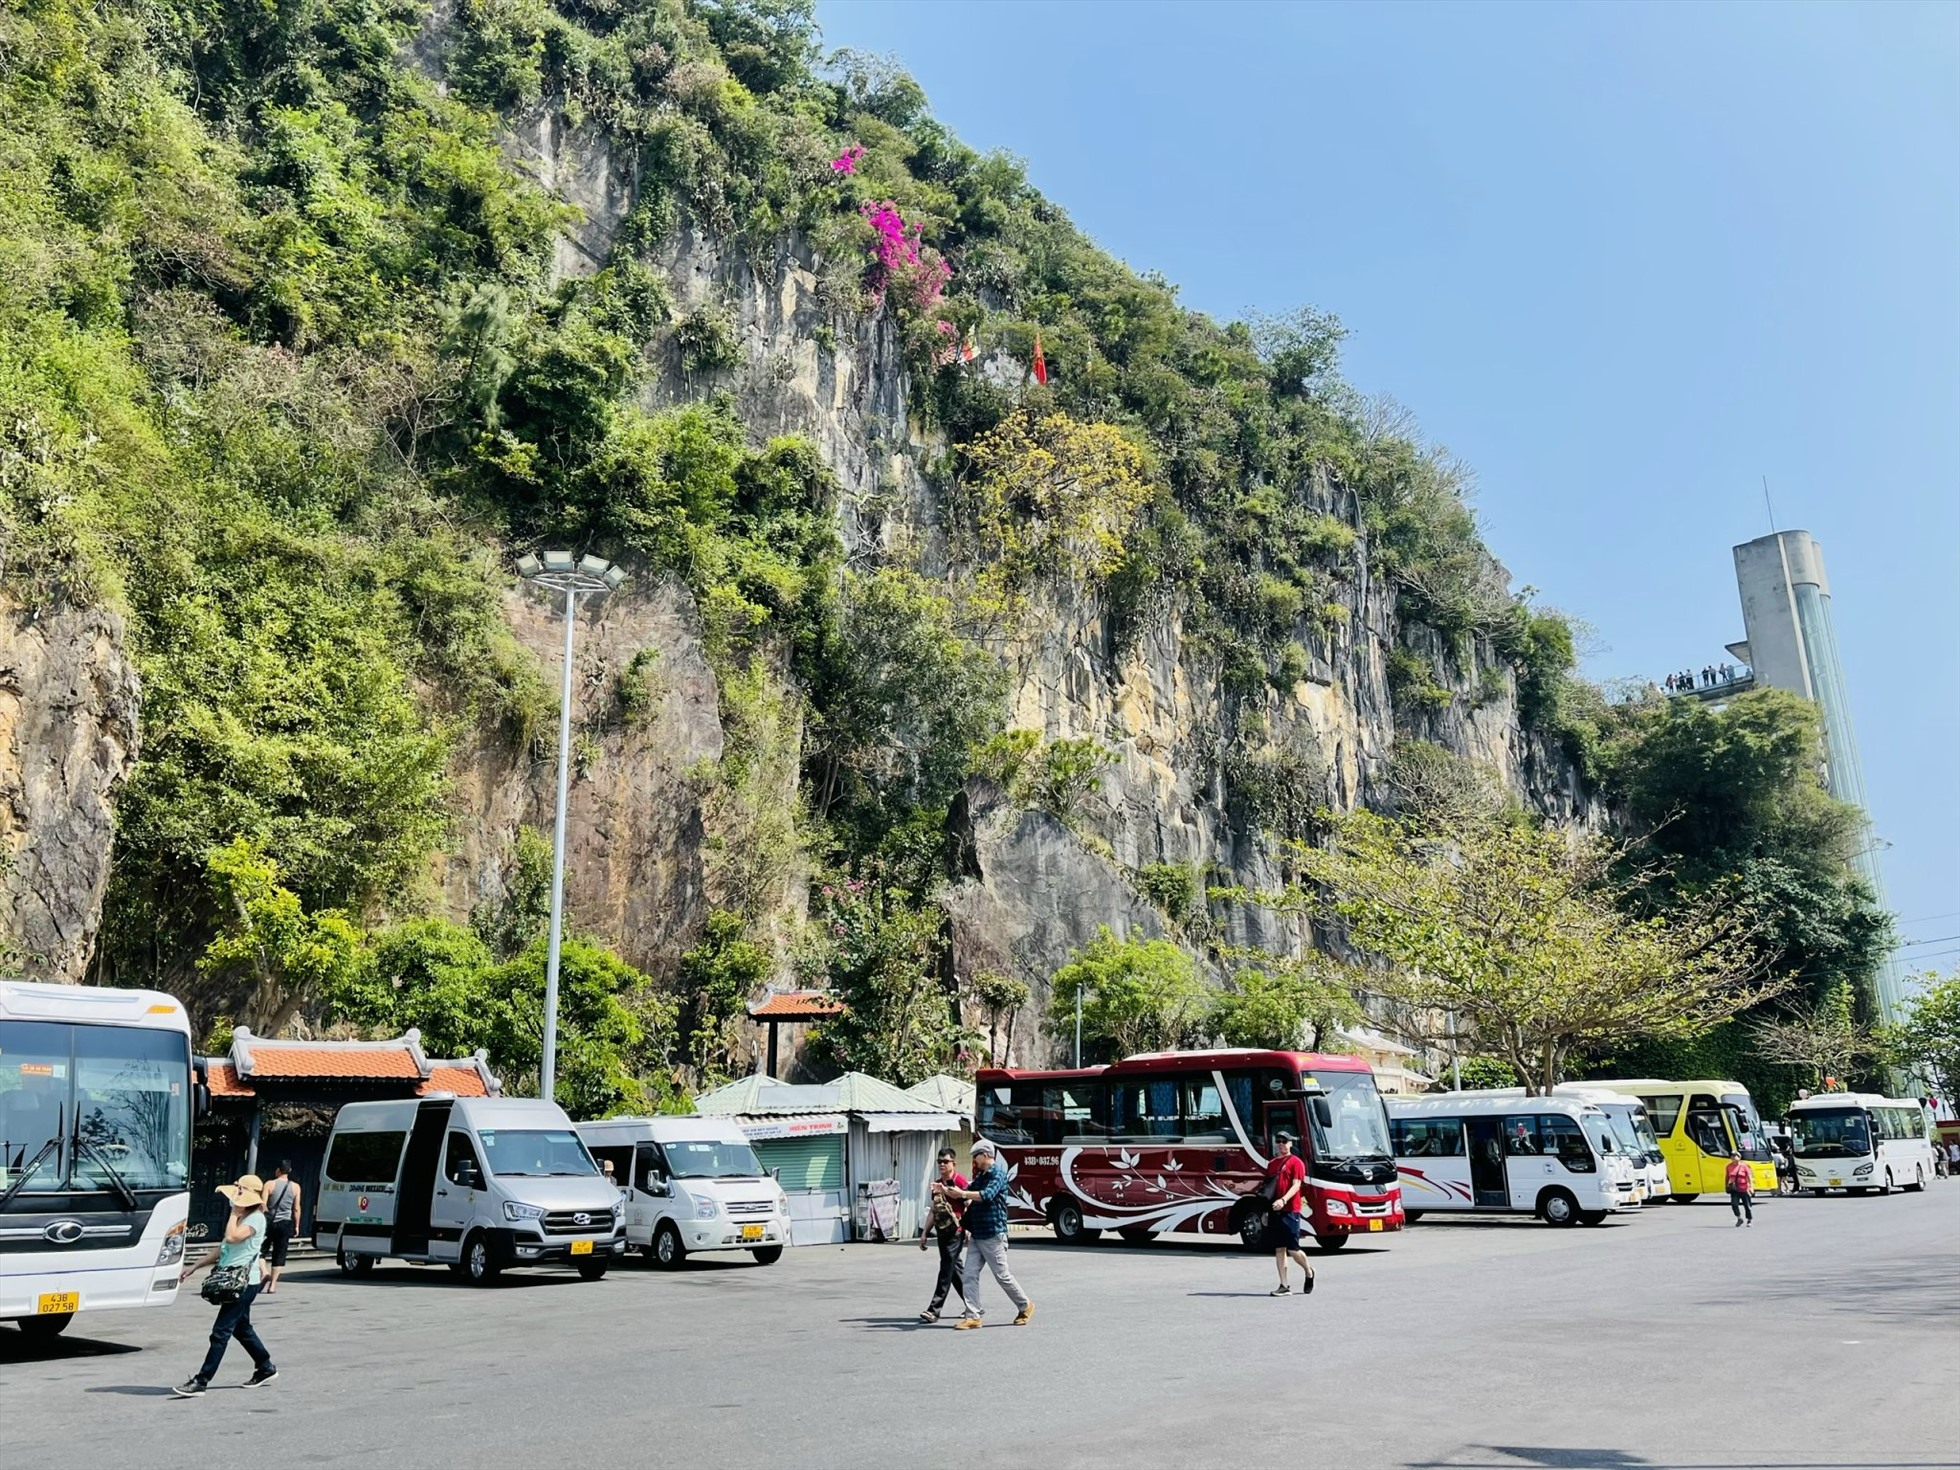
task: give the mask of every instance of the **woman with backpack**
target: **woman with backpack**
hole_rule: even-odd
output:
[[[261,1248],[267,1232],[263,1181],[256,1174],[245,1174],[234,1184],[217,1187],[232,1206],[220,1243],[197,1260],[186,1262],[179,1279],[186,1280],[203,1268],[214,1267],[201,1292],[218,1310],[206,1356],[198,1372],[173,1391],[184,1397],[203,1395],[217,1371],[230,1341],[235,1338],[253,1359],[254,1371],[242,1386],[253,1389],[278,1377],[278,1369],[251,1324],[250,1313],[262,1282]]]

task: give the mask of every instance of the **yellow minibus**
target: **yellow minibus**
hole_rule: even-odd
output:
[[[1775,1194],[1778,1184],[1776,1170],[1768,1148],[1767,1137],[1749,1093],[1740,1083],[1724,1080],[1672,1081],[1653,1079],[1601,1080],[1588,1078],[1585,1086],[1604,1088],[1638,1097],[1646,1108],[1667,1166],[1674,1202],[1687,1203],[1703,1193],[1725,1193],[1725,1172],[1731,1158],[1738,1155],[1750,1163],[1758,1194]]]

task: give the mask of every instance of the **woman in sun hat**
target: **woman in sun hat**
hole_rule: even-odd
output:
[[[270,1355],[251,1324],[250,1311],[262,1285],[261,1249],[267,1232],[263,1181],[256,1174],[245,1174],[232,1185],[219,1186],[217,1192],[226,1197],[232,1208],[219,1245],[183,1267],[181,1278],[187,1280],[198,1271],[211,1266],[244,1268],[244,1288],[236,1299],[221,1304],[210,1337],[210,1346],[199,1372],[174,1390],[179,1396],[195,1396],[204,1393],[218,1369],[230,1341],[235,1338],[253,1359],[254,1371],[242,1386],[255,1389],[279,1376]]]

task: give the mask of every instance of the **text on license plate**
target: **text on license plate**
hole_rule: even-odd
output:
[[[742,1240],[759,1240],[763,1238],[764,1232],[764,1226],[751,1224],[742,1226],[741,1235]]]
[[[593,1242],[589,1240],[575,1240],[570,1243],[569,1252],[573,1256],[591,1254],[593,1249]]]
[[[47,1293],[39,1295],[37,1301],[37,1313],[44,1315],[75,1313],[79,1308],[79,1292],[66,1292],[64,1293]]]
[[[1370,1219],[1368,1223],[1370,1231],[1381,1231],[1383,1228],[1383,1221],[1379,1219]]]

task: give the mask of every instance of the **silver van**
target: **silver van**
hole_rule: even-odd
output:
[[[584,1280],[598,1280],[627,1249],[619,1192],[602,1174],[562,1108],[545,1100],[434,1096],[419,1099],[349,1103],[340,1108],[329,1140],[315,1208],[316,1247],[334,1252],[343,1271],[362,1275],[384,1258],[446,1265],[475,1284],[488,1284],[505,1267],[569,1263]]]

